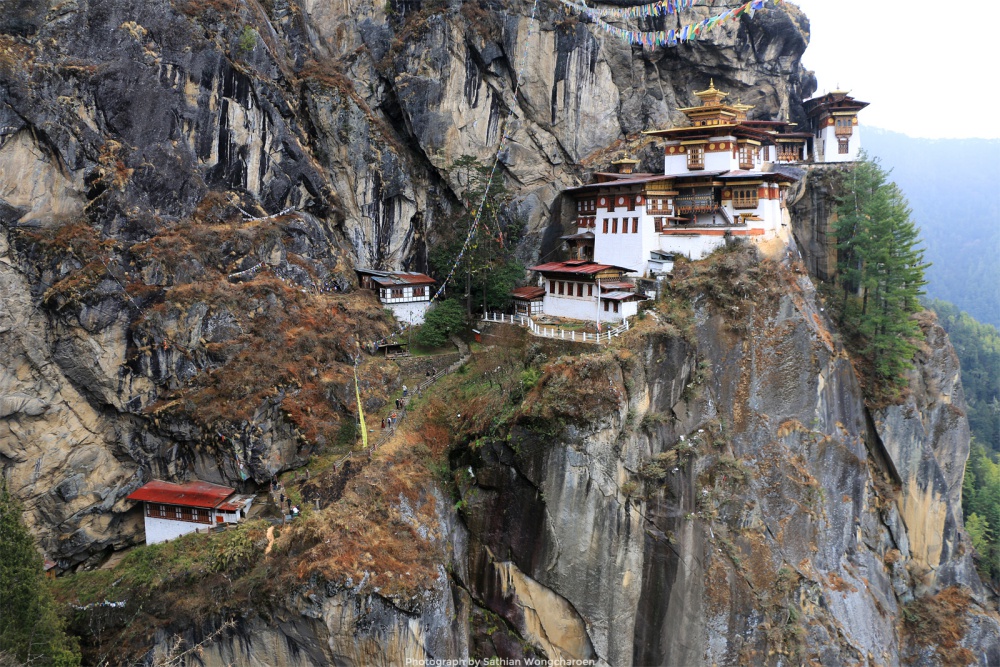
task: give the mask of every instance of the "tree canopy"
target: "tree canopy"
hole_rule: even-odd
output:
[[[5,482],[0,479],[0,665],[23,665],[65,667],[80,664],[80,656],[73,642],[65,635],[51,592],[45,583],[42,559],[36,548],[34,540],[23,520],[23,505],[9,493]]]
[[[507,304],[510,292],[524,276],[524,267],[515,257],[515,250],[523,235],[525,224],[512,205],[512,196],[501,173],[492,174],[492,167],[482,164],[474,156],[464,155],[451,165],[451,173],[464,189],[462,195],[463,209],[455,218],[439,228],[443,229],[442,236],[430,254],[430,263],[439,277],[444,280],[457,261],[452,292],[456,293],[464,281],[465,308],[470,315],[474,305],[483,306],[487,309],[497,309]],[[478,227],[467,248],[462,252],[466,240],[478,216]]]
[[[844,177],[837,208],[838,218],[834,228],[838,243],[838,279],[843,290],[844,301],[840,320],[853,342],[854,351],[869,364],[872,378],[883,394],[897,394],[916,349],[915,342],[921,335],[918,324],[909,316],[921,309],[919,298],[923,293],[925,264],[917,228],[910,218],[910,210],[900,189],[888,179],[889,175],[876,160],[864,156]]]
[[[449,336],[462,331],[465,325],[465,310],[461,303],[454,299],[447,299],[438,303],[426,314],[424,323],[416,333],[416,339],[418,343],[427,347],[436,348],[445,345],[448,341]]]

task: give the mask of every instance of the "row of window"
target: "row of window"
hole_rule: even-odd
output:
[[[211,510],[178,506],[174,506],[159,504],[155,505],[146,503],[146,516],[153,518],[157,518],[204,523],[211,523]]]
[[[593,297],[594,284],[589,284],[550,280],[549,283],[549,293],[572,297],[573,296],[580,297],[584,297],[586,292],[586,297]]]
[[[740,144],[738,149],[739,167],[742,169],[752,169],[761,156],[760,147],[750,144]],[[686,146],[688,169],[703,169],[705,165],[705,150],[704,145],[692,145],[687,147]],[[763,157],[764,161],[769,161],[769,147],[763,147]]]
[[[624,206],[627,210],[632,211],[638,206],[645,203],[649,212],[659,211],[664,213],[669,208],[670,202],[669,198],[658,197],[648,198],[643,200],[641,194],[632,196],[612,195],[602,198],[602,207],[606,201],[609,212],[616,209],[616,201],[618,206]],[[596,214],[596,200],[581,200],[577,202],[578,217],[580,221],[593,220],[587,216]],[[581,221],[580,226],[588,226]]]
[[[616,301],[603,300],[604,307],[604,311],[609,313],[609,302],[613,308],[612,308],[611,312],[618,313],[619,311],[619,303]]]
[[[603,234],[628,234],[630,225],[628,217],[621,219],[621,224],[619,227],[619,218],[603,219]],[[631,233],[638,233],[639,222],[639,218],[631,218]],[[610,224],[610,233],[609,230],[609,222]]]
[[[382,290],[383,298],[404,298],[404,288],[391,288],[387,290]],[[412,287],[412,297],[421,297],[426,296],[426,287],[420,286],[422,287]]]

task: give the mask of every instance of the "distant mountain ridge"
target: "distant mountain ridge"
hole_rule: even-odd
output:
[[[866,151],[892,170],[892,177],[905,192],[926,245],[926,259],[934,264],[928,271],[928,296],[952,302],[980,321],[1000,326],[1000,194],[997,188],[1000,177],[1000,140],[976,139],[933,139],[915,138],[880,128],[867,128],[863,138]]]

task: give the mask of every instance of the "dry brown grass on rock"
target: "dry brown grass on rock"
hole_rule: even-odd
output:
[[[903,631],[915,645],[934,648],[943,665],[955,666],[973,664],[976,660],[975,655],[968,649],[960,645],[968,628],[968,616],[973,601],[968,591],[958,586],[952,586],[941,591],[935,595],[919,598],[903,607]]]
[[[363,581],[384,596],[409,598],[434,586],[439,575],[438,564],[445,562],[446,555],[437,517],[437,499],[427,490],[433,487],[433,475],[424,463],[410,451],[404,450],[393,456],[375,460],[350,480],[338,502],[297,522],[281,538],[280,549],[286,552],[299,578],[304,579],[316,574],[328,581],[357,586]]]

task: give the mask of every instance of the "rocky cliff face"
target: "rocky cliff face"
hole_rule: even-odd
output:
[[[0,216],[5,238],[4,432],[0,453],[13,488],[27,503],[46,550],[66,567],[132,542],[137,527],[122,518],[124,496],[147,477],[195,474],[217,481],[263,480],[304,460],[310,448],[336,434],[338,405],[349,396],[344,368],[314,381],[320,361],[336,364],[354,356],[357,305],[336,304],[327,297],[353,287],[352,265],[426,270],[427,249],[463,193],[448,165],[465,154],[489,161],[504,133],[510,138],[501,162],[530,226],[521,253],[529,260],[548,250],[561,232],[559,191],[626,145],[639,150],[638,131],[678,121],[677,111],[710,76],[756,106],[759,116],[801,115],[801,98],[814,90],[814,79],[798,65],[807,41],[807,22],[793,7],[724,25],[696,46],[639,54],[546,5],[498,7],[485,3],[394,2],[349,4],[268,2],[105,2],[6,1],[0,24]],[[305,288],[302,310],[343,312],[344,337],[326,354],[296,334],[281,344],[301,346],[315,358],[267,378],[246,397],[218,383],[240,384],[253,359],[236,351],[268,337],[260,323]],[[261,272],[285,285],[230,289]],[[333,403],[320,429],[309,426],[318,403]],[[206,401],[222,398],[213,415],[201,409]],[[651,148],[645,157],[654,168],[660,159]]]
[[[560,191],[627,150],[657,171],[661,155],[637,133],[681,121],[678,111],[710,77],[765,118],[799,119],[815,79],[798,64],[809,37],[807,20],[792,5],[722,26],[698,44],[648,53],[632,50],[550,5],[394,0],[386,2],[0,0],[0,359],[0,466],[46,550],[64,568],[93,564],[137,539],[139,524],[123,497],[148,478],[197,478],[250,486],[299,465],[335,440],[353,406],[352,363],[363,344],[384,334],[390,325],[371,296],[354,290],[353,266],[426,270],[428,250],[459,206],[464,185],[449,166],[465,154],[488,162],[506,135],[501,164],[529,226],[520,254],[529,261],[552,250],[563,219]],[[450,467],[465,471],[458,513],[440,497],[434,520],[436,543],[454,545],[420,605],[403,605],[368,588],[310,580],[266,616],[254,616],[204,645],[204,664],[400,664],[408,657],[518,656],[580,657],[606,664],[895,663],[901,655],[932,662],[936,655],[900,629],[901,605],[954,584],[971,589],[970,610],[985,602],[963,546],[958,498],[968,439],[957,367],[945,336],[931,323],[907,404],[868,415],[852,370],[803,273],[756,268],[732,258],[688,295],[692,316],[683,335],[661,315],[612,352],[573,354],[551,366],[508,435],[454,450]],[[793,210],[812,273],[831,276],[827,197],[812,179]],[[380,407],[397,380],[396,367],[367,358],[361,372],[367,408]],[[999,660],[994,617],[976,611],[964,639],[983,663]],[[204,627],[179,632],[197,643]]]

